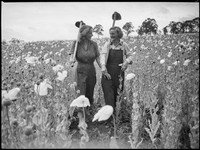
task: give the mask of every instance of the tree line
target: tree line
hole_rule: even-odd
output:
[[[122,27],[123,31],[128,38],[130,34],[131,33],[135,31],[138,35],[150,35],[161,34],[161,33],[163,30],[163,34],[174,34],[191,33],[199,33],[199,17],[197,17],[191,20],[187,20],[182,22],[178,22],[172,21],[166,26],[162,29],[162,31],[158,30],[158,26],[156,20],[152,18],[148,18],[144,21],[143,21],[141,26],[139,26],[137,30],[134,30],[134,27],[132,22],[128,22]],[[103,35],[103,26],[99,24],[94,27],[93,32],[97,34],[98,36],[98,38]]]

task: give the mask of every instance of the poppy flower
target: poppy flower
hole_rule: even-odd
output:
[[[186,66],[188,65],[191,60],[188,59],[184,61],[183,65]]]
[[[109,148],[114,149],[119,149],[119,144],[118,146],[117,138],[112,136],[111,135],[109,146]]]
[[[134,78],[135,76],[135,74],[134,73],[131,73],[127,74],[128,75],[124,78],[128,81]]]
[[[101,121],[109,119],[111,115],[112,115],[114,110],[112,106],[110,105],[106,105],[104,106],[95,114],[93,119],[92,122],[97,121],[95,120]]]
[[[170,51],[167,56],[170,57],[171,57],[172,53],[171,51]]]
[[[17,99],[17,97],[16,97],[20,90],[20,88],[15,88],[11,89],[8,93],[4,90],[2,92],[2,96],[7,99],[12,100]]]
[[[88,98],[86,97],[84,96],[86,95],[80,95],[78,98],[74,99],[70,105],[70,107],[85,107],[90,106],[90,103]]]
[[[57,65],[52,68],[54,71],[55,72],[62,70],[63,70],[64,66],[63,66],[59,64]]]
[[[27,62],[27,63],[34,64],[38,61],[38,57],[30,56],[32,57],[27,57],[25,58]]]
[[[49,83],[47,79],[43,79],[45,80],[38,85],[36,83],[34,88],[35,92],[41,96],[44,96],[48,94],[48,88],[52,89],[52,87],[50,83]]]
[[[172,68],[172,66],[168,66],[167,69],[168,70],[170,71]]]
[[[163,64],[165,61],[165,59],[161,59],[163,60],[160,60],[160,64]]]
[[[172,64],[176,65],[180,62],[178,60],[173,63]]]
[[[55,79],[62,81],[67,77],[67,71],[64,70],[62,73],[60,72],[57,73],[58,77]]]

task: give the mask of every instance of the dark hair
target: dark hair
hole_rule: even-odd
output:
[[[117,32],[119,38],[121,39],[123,37],[123,33],[120,27],[116,26],[112,27],[109,29],[109,31],[114,30]]]

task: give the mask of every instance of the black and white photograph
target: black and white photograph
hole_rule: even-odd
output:
[[[199,149],[199,0],[188,2],[111,2],[100,1],[94,2],[8,2],[1,1],[1,106],[1,149],[8,149],[90,149]]]

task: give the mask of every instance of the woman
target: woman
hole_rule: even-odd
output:
[[[83,25],[80,29],[80,40],[79,40],[77,48],[76,57],[75,57],[78,63],[77,62],[76,74],[77,90],[81,90],[80,91],[79,95],[85,95],[89,100],[91,105],[92,105],[94,100],[93,99],[94,88],[96,83],[96,71],[94,66],[94,62],[96,59],[96,61],[100,68],[101,68],[100,59],[100,54],[98,48],[97,43],[91,40],[93,29],[92,27],[87,25]],[[72,60],[75,46],[76,40],[73,44],[70,52],[71,58],[70,57],[71,63],[75,63]]]
[[[124,77],[124,72],[126,69],[128,65],[132,63],[132,54],[129,50],[128,44],[124,42],[120,39],[123,37],[123,33],[121,29],[120,28],[115,26],[115,27],[110,28],[110,36],[111,38],[104,46],[101,53],[101,63],[102,69],[101,67],[102,74],[102,78],[101,82],[104,95],[105,103],[107,105],[111,105],[115,110],[116,105],[116,101],[117,95],[118,95],[117,90],[119,87],[120,81],[119,83],[120,74],[122,77],[122,89],[123,91]]]

